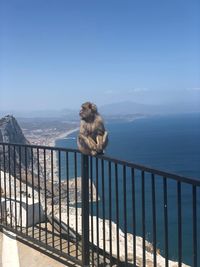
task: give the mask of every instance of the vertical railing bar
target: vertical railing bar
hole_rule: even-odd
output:
[[[35,220],[35,203],[34,188],[35,187],[34,180],[34,166],[33,162],[34,164],[33,160],[34,162],[33,148],[31,148],[31,169],[32,185],[32,198],[33,204],[32,202],[33,206],[32,204],[33,208],[33,217],[32,232],[32,236],[34,239],[35,231],[35,225],[34,227],[35,223],[34,224]]]
[[[197,209],[196,202],[197,204],[196,191],[196,187],[197,186],[193,185],[192,192],[192,200],[193,212],[192,210],[193,218],[193,267],[197,267]]]
[[[92,251],[92,267],[94,264],[94,249],[92,248],[94,248],[93,244],[94,246],[94,235],[93,230],[94,232],[93,218],[94,214],[93,207],[93,159],[91,155],[90,158],[90,180],[91,196],[91,200],[90,198],[91,204],[91,235]]]
[[[96,230],[97,246],[97,266],[99,266],[99,249],[98,251],[99,245],[99,204],[98,200],[99,190],[99,182],[98,167],[98,158],[96,158],[96,214],[97,212],[96,221]]]
[[[163,177],[163,182],[164,198],[164,229],[165,245],[165,266],[168,267],[168,209],[167,192],[167,181],[166,177]]]
[[[74,152],[74,166],[75,182],[75,218],[76,224],[75,222],[76,226],[76,233],[78,233],[78,194],[77,190],[78,192],[77,183],[77,154],[78,153]],[[78,258],[78,240],[76,236],[76,258]]]
[[[6,189],[7,191],[6,178],[6,170],[5,155],[5,145],[3,145],[3,159],[4,173],[4,187],[5,201],[5,223],[7,227],[7,194]]]
[[[118,187],[118,167],[116,163],[115,164],[115,188],[116,204],[116,228],[117,244],[117,262],[118,266],[120,264],[119,261],[120,256],[119,245],[119,202]]]
[[[85,267],[89,267],[90,262],[89,247],[89,157],[86,155],[82,155],[81,162],[81,172],[82,180],[81,184],[82,198],[82,266]]]
[[[108,171],[109,185],[109,232],[110,248],[110,265],[112,265],[112,184],[111,177],[112,179],[111,174],[112,176],[111,169],[111,163],[109,160],[108,165],[109,163],[108,167]]]
[[[141,198],[142,206],[142,235],[143,241],[142,239],[143,253],[143,267],[147,266],[146,265],[146,243],[145,245],[146,239],[146,222],[145,205],[145,174],[143,170],[142,173],[142,178],[141,182],[142,194],[142,200]]]
[[[62,208],[61,210],[61,152],[59,149],[58,154],[58,165],[59,171],[58,169],[59,176],[58,174],[59,178],[58,176],[59,182],[59,221],[60,227],[59,225],[60,239],[60,249],[62,253],[62,233],[61,222],[62,224],[61,212]]]
[[[181,267],[182,265],[182,212],[181,207],[182,209],[181,198],[181,183],[179,182],[177,182],[177,199],[178,215],[178,266]]]
[[[37,147],[37,163],[38,171],[37,169],[38,173],[38,190],[39,206],[39,241],[41,241],[41,203],[40,188],[40,163],[39,154],[39,150]]]
[[[131,183],[132,189],[132,213],[133,229],[133,262],[135,267],[136,265],[136,222],[135,201],[135,171],[132,167],[131,172],[131,177],[132,185]]]
[[[14,145],[13,155],[14,157],[13,159],[14,163],[13,161],[14,175],[14,191],[15,207],[15,230],[17,230],[17,192],[16,177],[16,146]]]
[[[153,253],[154,257],[153,261],[154,263],[154,267],[158,266],[157,265],[157,247],[155,246],[157,246],[156,242],[157,244],[157,235],[156,230],[157,232],[156,217],[156,207],[155,190],[155,178],[154,174],[151,174],[152,193],[152,223],[153,239]]]
[[[25,184],[26,192],[26,235],[28,235],[28,220],[29,216],[27,215],[29,215],[28,208],[28,177],[27,162],[27,146],[25,146],[25,151],[24,149],[25,153],[25,180],[26,186]]]
[[[51,186],[52,200],[51,198],[52,204],[52,246],[53,248],[55,247],[54,240],[55,242],[54,237],[54,171],[53,169],[54,165],[53,154],[53,150],[51,150]]]
[[[20,188],[20,230],[22,233],[22,153],[21,146],[19,146],[19,172]]]
[[[10,149],[11,151],[10,146],[9,144],[8,147],[8,166],[9,182],[9,197],[10,201],[9,199],[10,205],[10,225],[12,229],[13,210],[12,212],[12,195],[11,180],[11,157],[10,152],[11,154]]]
[[[70,203],[69,196],[69,156],[67,151],[66,154],[66,169],[67,185],[67,225],[70,225],[69,214],[69,201]],[[70,256],[70,246],[69,237],[67,240],[68,246],[67,244],[68,248],[68,253]],[[69,226],[67,231],[68,237],[69,235]]]
[[[124,240],[125,244],[124,246],[125,252],[124,250],[125,254],[125,266],[127,266],[127,260],[128,262],[127,253],[127,204],[126,197],[127,193],[126,186],[126,167],[124,164],[123,169],[123,190],[124,194],[123,198],[124,210],[124,236],[125,234]]]
[[[103,219],[102,217],[103,221],[103,254],[104,264],[105,262],[105,183],[104,179],[105,181],[104,176],[104,161],[105,160],[101,159],[101,167],[102,183],[102,215]]]
[[[47,246],[47,230],[48,232],[47,223],[47,184],[46,169],[46,149],[43,150],[44,162],[44,199],[45,197],[44,201],[45,203],[44,202],[45,206],[45,243]]]

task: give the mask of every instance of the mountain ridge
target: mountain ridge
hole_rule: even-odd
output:
[[[159,104],[147,104],[139,103],[131,101],[122,101],[101,105],[97,105],[100,113],[107,116],[112,115],[118,116],[119,115],[134,115],[138,114],[143,115],[157,115],[168,114],[195,113],[200,112],[200,105],[189,103],[181,103]],[[14,114],[18,118],[42,118],[53,119],[64,118],[70,121],[76,120],[75,121],[79,120],[79,111],[80,107],[76,109],[65,108],[58,110],[58,109],[31,111],[0,111],[0,115],[7,113]]]

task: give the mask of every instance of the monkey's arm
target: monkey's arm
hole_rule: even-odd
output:
[[[107,146],[108,140],[108,133],[106,130],[103,135],[97,135],[97,150],[99,153],[103,152],[104,148]]]
[[[87,137],[80,133],[79,136],[79,140],[82,139],[82,141],[86,144],[89,149],[94,150],[96,151],[97,149],[97,145],[93,139],[89,136],[87,136]]]

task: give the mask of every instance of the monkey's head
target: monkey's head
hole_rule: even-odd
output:
[[[86,102],[81,105],[81,109],[79,113],[80,116],[82,120],[89,121],[93,121],[98,112],[97,113],[97,109],[96,105],[90,102]]]

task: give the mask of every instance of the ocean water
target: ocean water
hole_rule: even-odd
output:
[[[109,145],[106,151],[106,155],[162,170],[194,178],[200,179],[200,114],[191,114],[187,115],[165,116],[150,117],[136,120],[132,122],[116,123],[107,123],[106,127],[109,133]],[[182,230],[184,234],[182,245],[183,262],[192,265],[192,227],[191,223],[192,219],[192,187],[183,185],[182,188]],[[177,260],[178,256],[177,223],[177,182],[170,180],[168,183],[168,214],[169,236],[169,258]],[[157,237],[157,246],[162,254],[165,255],[164,248],[164,239],[163,184],[162,177],[156,177],[156,203]],[[152,213],[151,190],[151,181],[150,176],[145,175],[145,190],[146,194],[145,199],[146,223],[146,239],[152,242]],[[137,209],[136,216],[136,234],[142,236],[141,202],[141,186],[139,173],[136,173],[136,205]],[[69,148],[76,148],[76,132],[67,139],[57,140],[56,145]],[[197,190],[197,197],[198,215],[197,213],[198,235],[200,237],[200,190]],[[124,227],[123,207],[119,205],[120,214],[119,219],[120,229]],[[131,208],[131,193],[127,185],[127,209]],[[132,232],[132,218],[131,213],[127,215],[128,226],[128,231]],[[112,211],[112,219],[116,222],[116,206],[113,204]],[[109,195],[107,194],[108,186],[105,180],[105,201],[108,201]],[[102,216],[102,203],[100,200],[99,207],[99,215]],[[108,210],[106,206],[105,216],[108,217]],[[112,195],[112,202],[115,203],[115,199]],[[94,214],[96,210],[94,206]],[[198,247],[200,251],[200,243]]]

